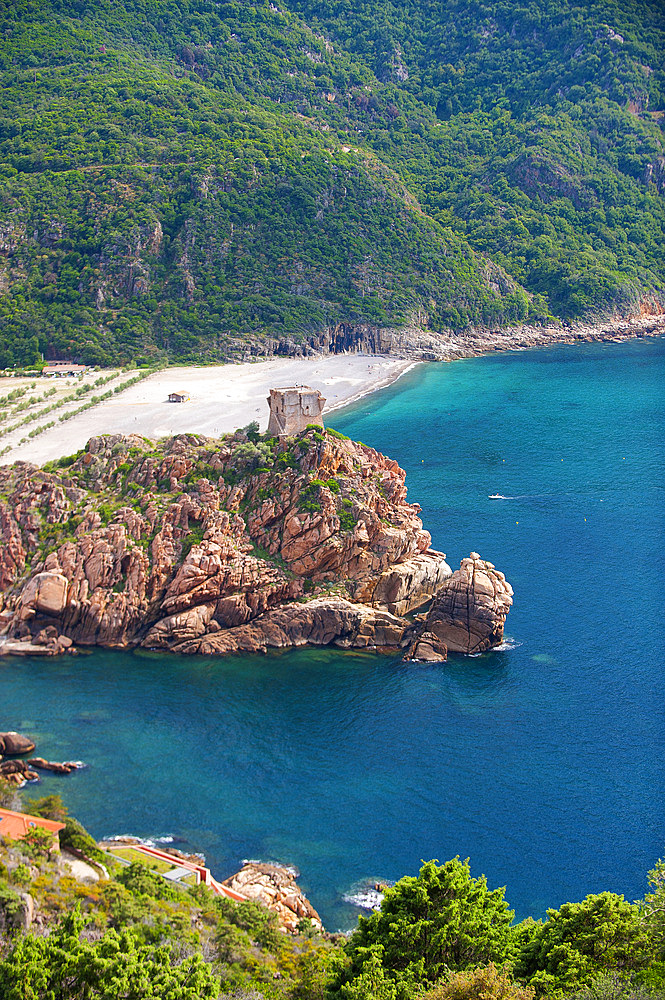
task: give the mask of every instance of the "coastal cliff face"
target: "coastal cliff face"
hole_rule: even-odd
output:
[[[138,436],[104,436],[91,439],[83,452],[40,469],[25,462],[0,468],[0,580],[0,623],[5,649],[57,653],[75,646],[143,647],[189,653],[230,653],[309,643],[368,648],[401,646],[412,625],[402,616],[430,600],[452,573],[443,553],[433,551],[416,504],[407,503],[404,471],[393,461],[370,448],[313,427],[282,445],[275,439],[242,432],[217,440],[186,434],[156,444]]]

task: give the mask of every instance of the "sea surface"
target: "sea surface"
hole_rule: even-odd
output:
[[[665,851],[665,340],[640,340],[622,344],[567,346],[416,367],[393,386],[331,416],[334,427],[393,456],[406,469],[410,500],[421,503],[425,525],[454,568],[473,549],[502,569],[516,591],[504,649],[474,658],[453,657],[444,665],[403,664],[392,657],[317,649],[219,660],[103,651],[73,659],[0,660],[0,727],[34,735],[40,754],[52,759],[83,759],[88,767],[65,778],[46,777],[35,793],[57,792],[96,837],[131,833],[203,851],[218,878],[232,873],[245,858],[281,861],[299,868],[302,885],[330,929],[351,927],[359,910],[347,901],[375,882],[416,873],[422,859],[470,856],[473,874],[485,874],[491,887],[507,885],[506,897],[520,918],[607,889],[635,900],[646,892],[646,872]]]

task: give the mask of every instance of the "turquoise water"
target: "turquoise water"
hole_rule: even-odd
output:
[[[474,548],[505,572],[517,595],[507,625],[511,648],[472,659],[452,658],[445,666],[408,665],[383,656],[313,650],[218,660],[101,652],[71,660],[0,661],[1,727],[35,734],[40,754],[55,759],[82,758],[89,767],[66,778],[47,777],[39,792],[57,791],[95,835],[173,836],[181,845],[203,850],[216,874],[224,877],[248,857],[286,861],[301,869],[301,882],[330,928],[349,927],[358,911],[342,899],[370,879],[394,879],[417,870],[421,859],[470,855],[473,872],[486,874],[491,885],[507,885],[507,899],[522,917],[607,888],[635,899],[646,890],[645,873],[665,850],[664,490],[665,340],[512,353],[414,369],[394,386],[333,417],[335,427],[394,456],[407,471],[410,499],[421,503],[426,525],[453,565]],[[512,499],[488,500],[496,492]]]

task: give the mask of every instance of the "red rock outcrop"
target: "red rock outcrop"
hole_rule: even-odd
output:
[[[30,738],[13,731],[0,733],[0,754],[15,755],[21,755],[32,752],[35,748],[35,743]]]
[[[425,623],[425,629],[443,642],[449,651],[470,654],[479,653],[503,642],[504,623],[512,602],[513,590],[503,574],[495,569],[494,565],[481,559],[478,553],[472,552],[469,558],[462,559],[460,567],[443,585],[433,602]]]
[[[3,761],[0,765],[0,778],[5,781],[15,785],[20,788],[24,786],[28,781],[39,781],[39,775],[33,770],[29,766],[25,761],[18,760],[12,761]]]
[[[188,653],[221,654],[311,643],[364,648],[398,648],[407,641],[405,614],[431,600],[452,574],[443,553],[433,550],[419,515],[419,505],[407,503],[404,471],[396,463],[372,449],[330,433],[311,430],[284,443],[264,437],[251,441],[243,432],[218,440],[185,434],[156,445],[137,436],[109,435],[92,439],[75,460],[42,469],[22,463],[0,469],[2,551],[12,551],[0,564],[5,584],[0,623],[5,652],[59,653],[74,645],[138,646]]]
[[[294,934],[298,932],[301,921],[320,931],[324,930],[320,916],[297,885],[295,877],[289,869],[280,866],[258,863],[246,863],[241,870],[221,883],[251,899],[257,900],[277,915],[278,920],[283,930]]]
[[[31,758],[26,761],[28,765],[39,770],[45,770],[60,774],[68,774],[77,769],[77,765],[72,762],[51,762],[39,757],[37,758]]]
[[[427,631],[423,631],[410,643],[403,657],[403,661],[439,662],[444,662],[447,658],[447,647],[434,633]]]

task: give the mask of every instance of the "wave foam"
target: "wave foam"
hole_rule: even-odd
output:
[[[369,879],[351,887],[351,890],[342,896],[343,901],[350,904],[363,909],[376,910],[380,908],[384,895],[383,891],[378,886],[386,887],[395,884],[391,881],[380,879]]]
[[[342,896],[343,901],[361,908],[371,910],[379,910],[383,898],[383,894],[377,890],[369,889],[365,890],[346,894]]]
[[[493,651],[503,651],[512,650],[522,645],[522,643],[509,636],[504,636],[503,642],[497,646],[493,647]]]
[[[243,865],[256,865],[267,864],[285,871],[290,874],[294,878],[298,878],[300,875],[300,870],[295,866],[272,860],[259,859],[253,858],[255,859],[242,859],[241,864]]]

